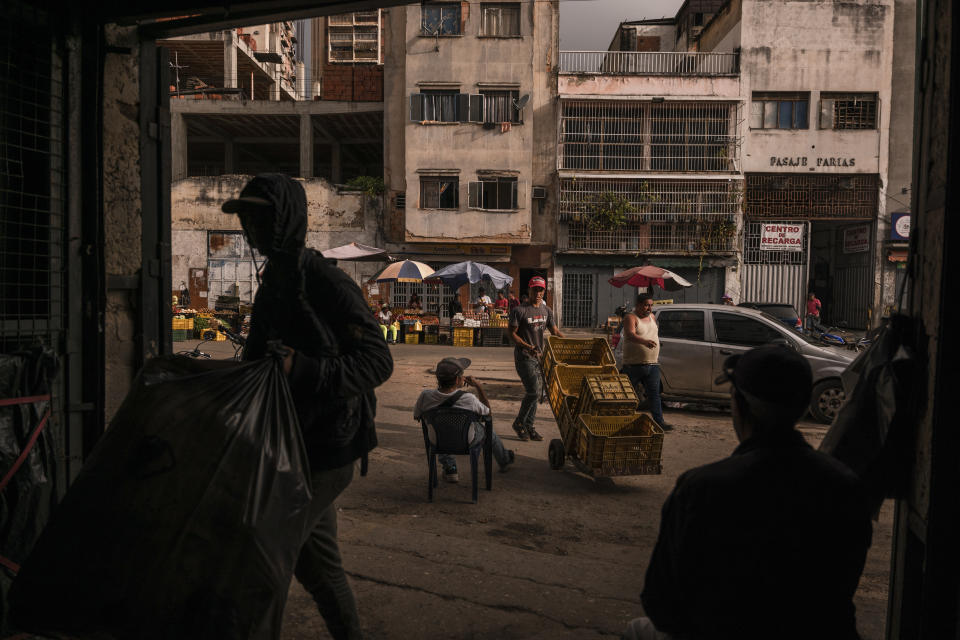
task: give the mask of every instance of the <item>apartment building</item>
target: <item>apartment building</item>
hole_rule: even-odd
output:
[[[865,329],[893,304],[898,268],[906,257],[903,233],[909,233],[909,194],[913,107],[906,94],[912,94],[915,41],[906,34],[915,24],[915,2],[888,0],[846,4],[745,0],[728,0],[698,34],[695,45],[701,51],[741,51],[740,96],[746,106],[743,167],[745,183],[742,286],[741,299],[783,301],[800,306],[806,292],[813,290],[824,303],[824,321]],[[894,218],[901,220],[899,233],[892,223]],[[904,39],[893,38],[898,25]]]
[[[692,288],[666,296],[677,302],[716,302],[738,282],[737,237],[741,221],[742,183],[740,146],[742,113],[737,74],[739,53],[688,53],[623,50],[603,52],[561,52],[559,83],[557,268],[562,285],[560,311],[564,326],[592,327],[602,323],[620,304],[631,302],[635,289],[615,289],[606,281],[617,271],[647,262],[672,269],[695,284]]]
[[[383,70],[385,41],[382,25],[383,15],[380,10],[374,9],[312,19],[310,23],[310,62],[308,83],[309,99],[369,101],[383,101]]]
[[[384,9],[388,54],[385,63],[384,98],[386,113],[384,144],[390,254],[422,260],[436,267],[464,260],[476,260],[492,264],[515,278],[520,291],[533,274],[547,277],[549,301],[554,293],[553,262],[556,156],[556,77],[558,30],[558,2],[431,2]],[[438,286],[416,285],[428,307],[444,312],[446,293]],[[394,287],[391,294],[399,305],[405,302],[413,285]]]

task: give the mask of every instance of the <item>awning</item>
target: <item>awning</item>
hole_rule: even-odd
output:
[[[890,249],[888,252],[888,260],[894,263],[903,262],[907,262],[909,253],[907,249]]]
[[[327,258],[339,260],[366,261],[390,261],[393,259],[388,255],[386,250],[361,244],[356,242],[350,242],[352,243],[320,251],[322,255]]]

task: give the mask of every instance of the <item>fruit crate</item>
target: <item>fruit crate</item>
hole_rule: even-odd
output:
[[[504,332],[503,328],[484,328],[480,330],[480,340],[481,346],[501,346],[503,342]]]
[[[545,375],[549,377],[551,371],[556,364],[581,365],[615,365],[615,359],[609,344],[605,338],[596,338],[578,339],[547,336],[542,357],[542,364]]]
[[[636,392],[628,376],[621,374],[602,376],[584,376],[579,393],[579,402],[576,413],[580,414],[601,415],[631,415],[635,413],[639,402]]]
[[[559,406],[560,411],[555,415],[562,441],[567,446],[574,446],[576,441],[576,433],[575,429],[580,425],[575,411],[577,402],[577,396],[566,396],[563,402],[557,406]]]
[[[439,340],[438,341],[439,335],[436,333],[429,333],[425,332],[423,336],[423,344],[438,344]]]
[[[172,330],[177,331],[183,330],[186,331],[192,331],[194,326],[194,318],[172,318]]]
[[[179,342],[188,340],[193,335],[192,332],[185,329],[172,329],[172,340],[175,342]]]
[[[453,327],[453,346],[473,346],[474,336],[474,328],[458,327]]]
[[[649,415],[636,413],[628,416],[609,416],[581,415],[576,418],[579,429],[576,435],[576,446],[572,448],[576,458],[588,472],[596,476],[639,475],[658,474],[662,472],[662,453],[664,433]]]
[[[407,332],[404,336],[404,342],[407,344],[419,344],[420,340],[421,332]]]
[[[595,366],[586,366],[559,364],[552,369],[550,374],[547,378],[548,399],[556,417],[560,412],[560,402],[568,396],[576,396],[579,392],[582,381],[585,376],[610,375],[616,375],[617,371],[615,365]]]

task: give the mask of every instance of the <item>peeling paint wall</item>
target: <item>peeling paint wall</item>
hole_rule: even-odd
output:
[[[251,176],[237,175],[194,177],[174,182],[171,189],[171,233],[172,281],[176,287],[182,281],[188,281],[188,268],[207,268],[207,231],[242,231],[237,216],[223,213],[220,208],[224,201],[237,196]],[[382,242],[379,232],[382,225],[382,202],[380,198],[371,199],[358,192],[341,192],[324,178],[298,179],[303,185],[307,196],[308,222],[306,245],[310,248],[321,250],[353,242],[377,246]],[[361,270],[344,268],[356,278],[360,278]]]
[[[559,94],[563,96],[569,95],[588,96],[627,96],[634,100],[638,96],[665,96],[671,99],[686,99],[704,97],[715,97],[736,98],[740,92],[738,77],[682,77],[643,75],[610,75],[588,74],[578,75],[564,74],[559,77]]]
[[[109,282],[111,276],[137,277],[141,268],[141,201],[139,101],[139,43],[136,28],[107,25],[105,32],[106,47],[102,102],[104,122],[110,125],[103,128],[102,147],[103,151],[104,269]],[[105,343],[105,414],[108,423],[124,399],[134,378],[137,345],[135,340],[136,312],[135,290],[112,290],[108,288],[104,321]]]

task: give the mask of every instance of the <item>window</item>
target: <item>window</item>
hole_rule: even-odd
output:
[[[846,129],[877,129],[877,93],[829,93],[825,92],[821,94],[820,109],[820,128],[837,130]]]
[[[518,124],[522,122],[520,110],[516,106],[519,96],[519,91],[484,90],[479,93],[482,97],[482,122],[489,123],[496,123],[509,122]],[[470,121],[476,121],[471,116]]]
[[[764,93],[754,92],[751,104],[750,123],[750,129],[808,129],[809,93]]]
[[[327,25],[328,61],[336,63],[371,62],[378,63],[380,59],[379,11],[343,14],[329,17]]]
[[[704,341],[704,313],[700,311],[665,311],[660,313],[657,319],[659,330],[659,337],[664,338],[673,338],[700,341]]]
[[[446,209],[455,210],[459,208],[459,178],[455,176],[423,176],[420,180],[420,208],[427,209]]]
[[[426,4],[422,5],[421,35],[430,36],[450,36],[461,35],[461,7],[459,3],[439,3],[437,4]]]
[[[469,204],[471,208],[495,210],[514,210],[518,208],[518,180],[514,177],[491,177],[482,178],[477,182],[471,182],[469,186]]]
[[[425,90],[418,94],[411,94],[410,99],[410,117],[411,121],[454,122],[459,122],[458,114],[462,111],[459,104],[461,96],[466,96],[455,90]]]
[[[480,36],[492,36],[507,37],[520,35],[520,3],[492,4],[483,3],[481,7],[482,18]]]
[[[784,336],[775,329],[761,322],[748,318],[726,313],[714,313],[714,326],[718,343],[741,345],[753,347],[768,344],[776,339],[784,339]]]

